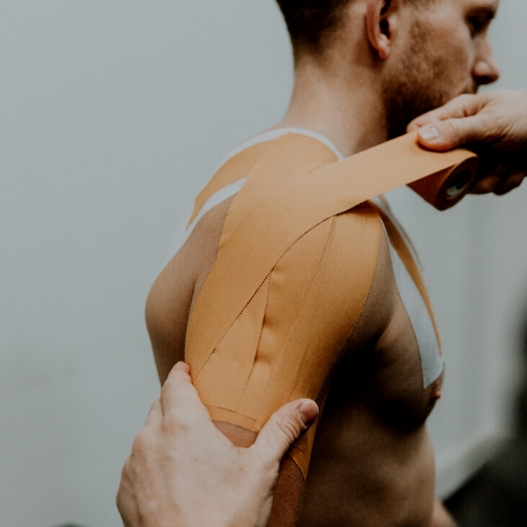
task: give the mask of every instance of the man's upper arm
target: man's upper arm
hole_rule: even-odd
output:
[[[163,270],[152,287],[146,304],[146,319],[158,372],[161,382],[165,381],[171,369],[176,362],[184,359],[187,324],[194,302],[215,261],[224,220],[232,199],[223,202],[204,215],[185,244]],[[300,509],[304,483],[302,472],[291,458],[286,456],[281,465],[279,478],[275,488],[273,513],[269,525],[276,526],[294,525]],[[217,428],[237,446],[250,446],[256,438],[256,433],[229,423],[215,422]]]
[[[161,384],[165,381],[173,365],[184,358],[184,346],[188,316],[190,311],[195,280],[192,269],[185,264],[187,250],[184,246],[170,261],[161,272],[155,281],[149,293],[146,304],[145,317],[158,373]]]
[[[205,214],[197,224],[186,242],[160,273],[153,285],[148,296],[146,306],[146,322],[152,345],[157,370],[162,385],[175,363],[184,359],[185,341],[188,321],[193,303],[217,256],[217,250],[225,217],[232,198],[221,203]]]

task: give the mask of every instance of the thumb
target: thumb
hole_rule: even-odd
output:
[[[453,118],[423,126],[418,131],[418,137],[420,144],[428,148],[441,151],[448,150],[473,141],[484,140],[483,135],[486,129],[483,124],[479,115],[460,118]]]
[[[274,413],[261,430],[254,444],[251,448],[265,464],[279,463],[282,458],[288,449],[314,422],[318,416],[319,412],[317,404],[313,401],[309,399],[302,399],[287,404]]]

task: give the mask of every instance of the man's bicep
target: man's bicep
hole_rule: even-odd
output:
[[[232,198],[229,198],[208,211],[195,226],[186,242],[165,267],[154,283],[148,296],[146,308],[146,320],[160,381],[164,382],[174,364],[185,358],[185,343],[188,321],[194,301],[211,269],[215,261],[223,224]]]
[[[195,278],[190,265],[186,265],[185,250],[181,249],[172,259],[161,272],[154,283],[149,293],[146,304],[145,313],[146,322],[151,342],[157,370],[161,384],[163,384],[173,366],[179,361],[184,359],[184,347],[187,324],[193,297]]]

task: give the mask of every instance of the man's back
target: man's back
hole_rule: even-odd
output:
[[[322,407],[327,399],[319,425],[306,484],[306,497],[301,515],[303,525],[430,525],[434,495],[433,453],[424,425],[426,418],[438,396],[438,380],[424,377],[423,363],[434,363],[436,350],[420,349],[427,345],[426,324],[418,320],[425,308],[415,285],[412,298],[411,284],[407,283],[409,275],[398,253],[391,245],[383,228],[373,264],[371,285],[356,325],[350,319],[345,345],[335,356],[335,366],[328,372],[318,400]],[[147,321],[162,382],[174,361],[182,359],[188,316],[215,261],[224,223],[232,202],[230,197],[208,211],[197,224],[187,242],[163,272],[152,289],[147,308]],[[304,480],[299,468],[289,457],[283,464],[275,498],[274,520],[276,525],[291,524],[299,510]],[[245,445],[251,444],[257,434],[233,424],[218,423],[218,427],[235,443]],[[353,224],[355,212],[348,212],[339,221],[351,220],[347,236],[361,235]],[[387,218],[386,226],[401,243],[401,235]],[[346,290],[343,294],[353,303],[356,291]],[[373,208],[368,207],[370,215],[379,216]],[[359,272],[350,265],[349,274]],[[433,348],[434,334],[428,336]]]

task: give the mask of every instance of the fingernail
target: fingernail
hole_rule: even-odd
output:
[[[305,426],[307,427],[311,426],[318,416],[318,411],[317,407],[312,404],[311,402],[305,401],[300,406],[298,410],[301,419]]]
[[[422,139],[432,142],[438,139],[439,136],[437,128],[434,126],[426,126],[421,128],[420,128],[418,133]]]

